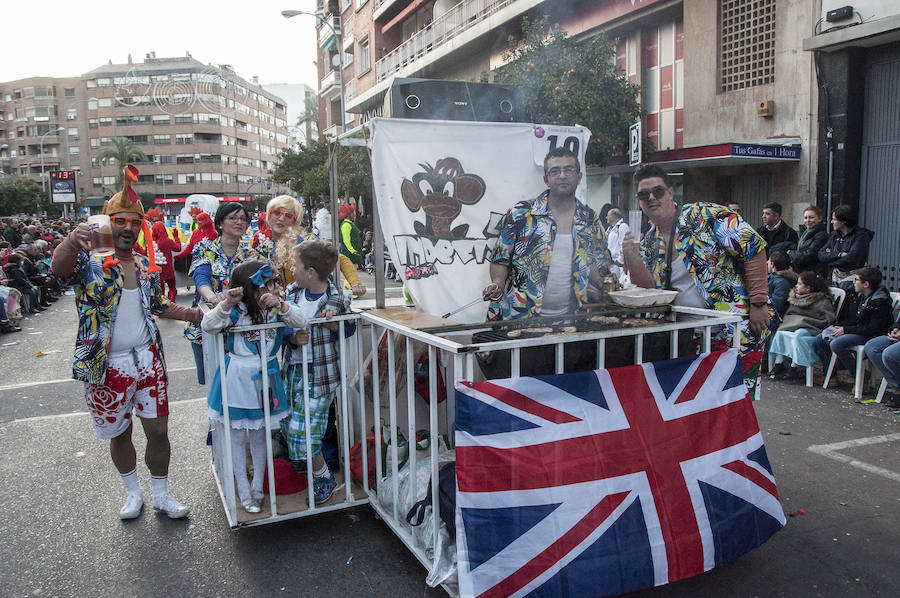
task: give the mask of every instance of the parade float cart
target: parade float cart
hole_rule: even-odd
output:
[[[576,315],[474,324],[463,324],[403,307],[377,309],[333,318],[340,326],[341,384],[336,399],[341,469],[336,477],[343,486],[326,504],[312,507],[312,470],[306,469],[307,490],[293,494],[266,493],[261,514],[248,514],[241,509],[234,488],[229,427],[221,424],[212,426],[212,467],[228,524],[233,528],[261,525],[368,503],[428,571],[427,583],[442,586],[456,596],[456,548],[442,520],[438,501],[426,509],[425,524],[415,527],[407,523],[407,512],[429,493],[438,497],[439,466],[453,460],[455,417],[454,387],[461,381],[484,380],[483,364],[495,353],[508,353],[510,370],[504,376],[518,377],[524,355],[536,348],[549,348],[555,357],[553,371],[560,374],[566,370],[567,348],[588,343],[597,348],[591,368],[603,369],[611,349],[627,346],[631,363],[642,363],[651,343],[668,340],[667,357],[676,357],[679,336],[700,336],[701,352],[709,352],[713,332],[722,325],[741,321],[741,316],[717,311],[675,306],[637,307],[606,305]],[[213,351],[214,363],[224,363],[223,335],[204,335],[205,349]],[[268,439],[267,488],[276,488],[272,438]],[[271,329],[280,324],[232,328],[234,332]],[[357,323],[357,334],[344,339],[345,326]],[[268,396],[268,380],[262,376],[263,394]],[[262,334],[260,354],[265,355],[266,336]],[[367,438],[364,450],[350,450]],[[321,325],[326,320],[312,320],[311,326]],[[223,388],[223,404],[229,403]],[[270,407],[264,402],[266,418]]]

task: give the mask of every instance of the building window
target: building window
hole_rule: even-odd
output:
[[[170,115],[152,115],[152,125],[162,125],[170,123]]]
[[[92,181],[94,187],[98,187],[102,186],[102,177],[94,177],[93,176]]]
[[[104,176],[103,179],[103,184],[108,185],[114,185],[118,182],[117,181],[115,176]]]
[[[79,154],[80,150],[79,146],[75,145],[77,146],[70,146],[69,151],[70,154],[75,155]]]
[[[358,70],[357,72],[358,76],[363,74],[369,71],[371,67],[370,54],[369,37],[367,36],[358,42]]]
[[[99,98],[98,103],[99,107],[111,107],[112,105],[112,98]]]
[[[99,119],[99,125],[102,126],[111,126],[112,124],[112,118],[110,117],[103,117]]]
[[[176,134],[176,144],[193,144],[193,134]]]
[[[189,164],[194,163],[195,159],[194,154],[181,154],[176,156],[176,164]]]
[[[775,0],[756,0],[749,2],[742,0],[720,0],[719,5],[720,56],[720,91],[724,92],[773,83],[775,75],[775,60],[776,4]]]
[[[64,88],[64,96],[67,97],[74,97],[75,95],[75,88]]]
[[[351,6],[352,2],[352,0],[341,0],[341,11],[342,13],[347,10]]]
[[[156,155],[154,158],[154,162],[158,164],[171,164],[174,158],[170,155]]]
[[[358,11],[367,1],[368,0],[356,0],[356,10]]]
[[[171,143],[171,135],[153,135],[153,144],[158,145],[163,145]]]
[[[164,174],[164,175],[157,174],[155,177],[155,182],[158,184],[172,184],[174,179],[173,180],[173,175]]]
[[[97,129],[99,126],[99,120],[97,119],[89,119],[89,129]]]

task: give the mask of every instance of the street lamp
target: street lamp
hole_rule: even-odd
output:
[[[50,134],[57,133],[66,129],[65,127],[60,127],[54,130],[50,130],[40,136],[40,142],[41,166],[41,180],[42,194],[46,193],[45,186],[44,159],[43,145],[45,137]],[[40,203],[38,200],[37,207],[37,214],[40,215]]]
[[[315,17],[317,24],[327,26],[336,37],[337,49],[337,65],[339,78],[340,114],[341,122],[340,129],[341,133],[346,132],[346,117],[344,101],[343,52],[342,31],[340,25],[336,28],[325,18],[321,9],[314,13],[297,10],[282,10],[282,17],[289,18],[300,15],[310,15]],[[338,219],[337,174],[337,149],[339,144],[335,140],[334,149],[330,153],[329,176],[330,198],[332,217],[332,237],[339,248],[340,224]],[[334,270],[336,281],[340,282],[340,268],[336,265]]]
[[[66,127],[61,127],[49,131],[41,135],[40,140],[41,166],[41,173],[42,193],[45,192],[44,167],[44,156],[43,147],[44,139],[47,135],[57,133],[66,129]]]
[[[97,97],[92,97],[80,100],[76,100],[66,106],[66,113],[65,118],[67,123],[69,119],[69,112],[74,110],[73,106],[77,104],[86,102],[97,101]],[[69,139],[68,130],[66,133],[66,169],[71,170],[70,162]]]
[[[344,99],[343,57],[343,46],[342,31],[340,25],[336,28],[324,17],[321,11],[314,13],[297,10],[283,10],[281,13],[283,17],[290,18],[300,15],[307,15],[314,16],[318,25],[324,25],[329,28],[336,37],[337,49],[337,65],[332,65],[338,67],[341,117],[341,132],[346,132],[346,126],[345,122],[346,118]]]

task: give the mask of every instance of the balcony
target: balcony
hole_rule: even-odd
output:
[[[327,75],[320,80],[320,88],[319,95],[328,99],[333,100],[339,98],[341,93],[340,86],[340,79],[337,69],[330,71]]]
[[[340,31],[340,17],[333,18],[329,16],[325,22],[319,27],[317,33],[319,48],[326,49],[333,43],[335,36],[335,32],[326,23],[330,23],[336,31]]]
[[[402,4],[408,4],[408,0],[374,0],[373,9],[373,21],[377,21],[390,9],[395,6],[399,6]]]
[[[397,73],[406,66],[436,50],[468,30],[485,21],[501,10],[517,2],[519,0],[464,0],[434,20],[431,24],[419,31],[376,62],[376,82],[380,82]],[[527,9],[534,2],[523,2],[523,10]]]
[[[326,128],[323,132],[323,137],[336,137],[341,131],[341,124],[333,124]]]

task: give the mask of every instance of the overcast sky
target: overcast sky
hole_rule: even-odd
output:
[[[186,50],[201,63],[231,64],[238,75],[250,81],[255,74],[261,83],[304,83],[316,90],[314,17],[301,15],[286,20],[280,13],[286,8],[314,12],[316,0],[179,0],[156,0],[152,2],[45,0],[2,1],[2,36],[5,55],[0,58],[0,82],[35,76],[78,76],[109,62],[126,64],[129,52],[135,63],[142,62],[148,52],[155,51],[157,57],[185,56]]]

